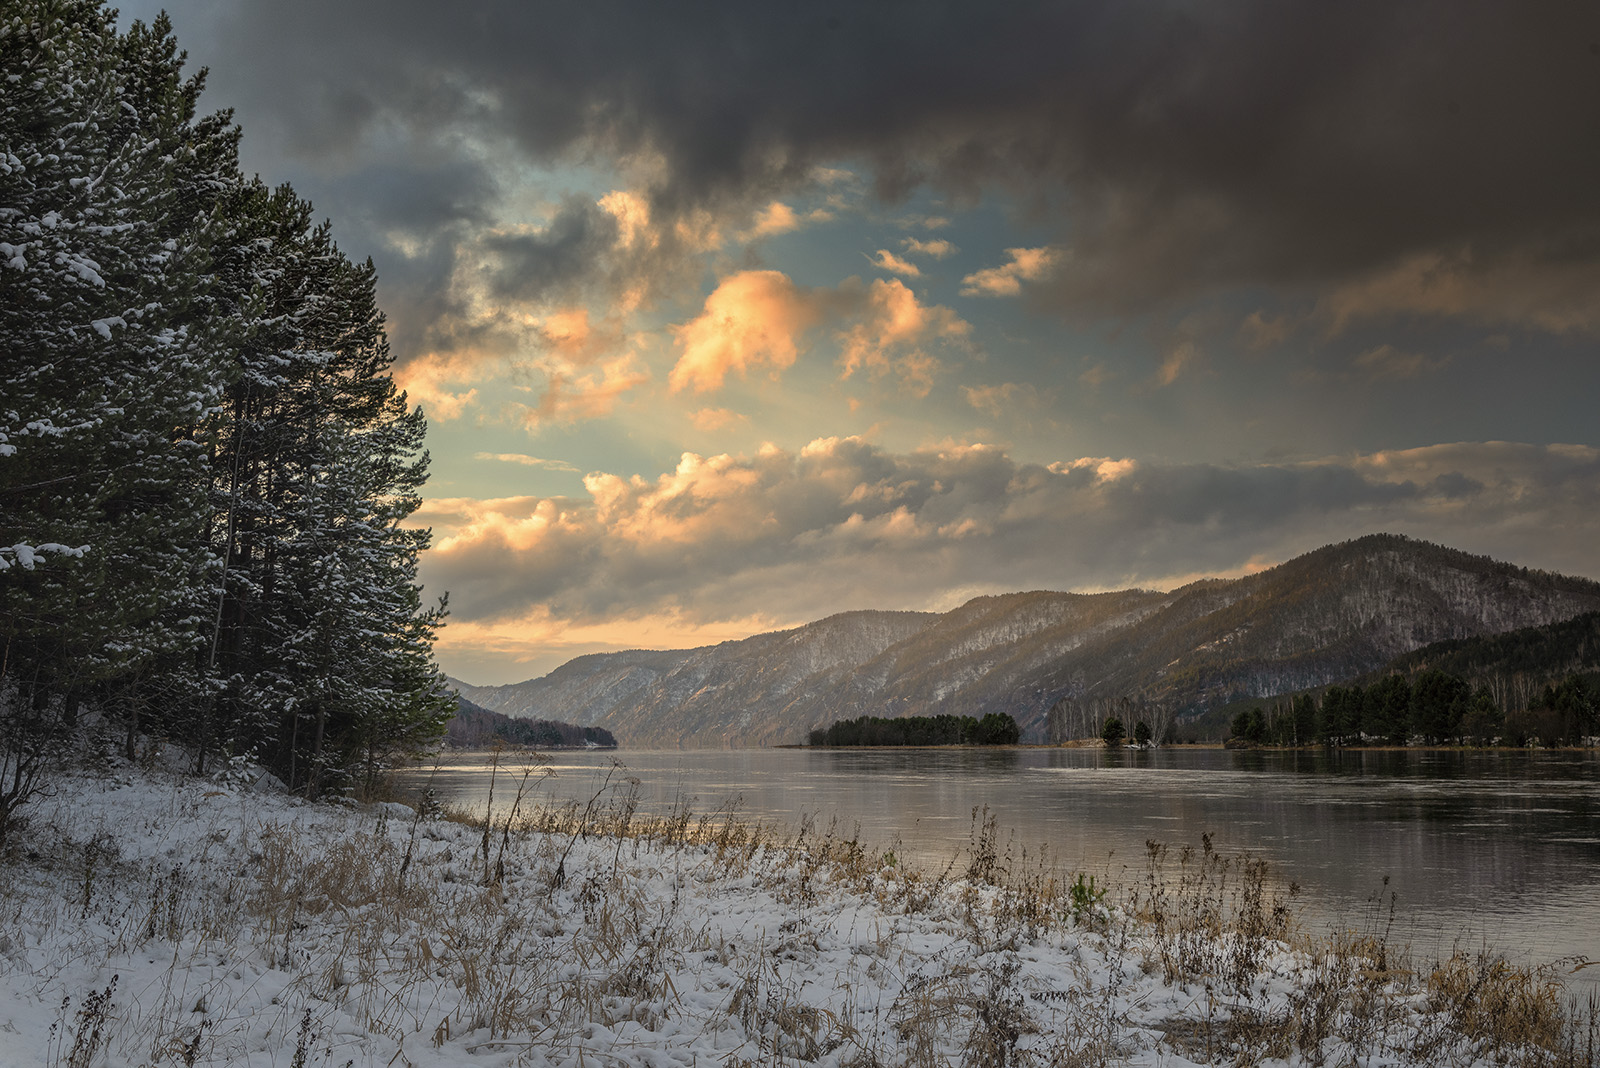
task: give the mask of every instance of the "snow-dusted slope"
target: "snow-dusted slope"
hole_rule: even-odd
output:
[[[1393,657],[1431,642],[1539,625],[1600,608],[1600,583],[1537,572],[1405,538],[1377,535],[1318,550],[1244,579],[1201,581],[1167,594],[1137,590],[1091,595],[1037,592],[979,598],[943,615],[861,612],[832,617],[798,629],[689,651],[615,653],[580,658],[539,680],[498,688],[460,687],[471,700],[497,711],[604,726],[626,747],[748,745],[803,741],[809,727],[860,715],[1010,713],[1023,727],[1025,740],[1046,740],[1048,711],[1059,704],[1131,697],[1159,704],[1171,714],[1338,681],[1377,669]]]

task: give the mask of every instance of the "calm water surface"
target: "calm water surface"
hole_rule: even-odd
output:
[[[1589,752],[1233,752],[1217,750],[764,750],[558,753],[550,759],[555,773],[540,789],[543,800],[589,799],[615,758],[627,766],[613,775],[637,778],[642,810],[663,811],[680,798],[693,799],[696,813],[737,802],[744,817],[796,825],[808,815],[822,828],[833,818],[874,846],[941,868],[968,845],[974,806],[987,806],[1018,849],[1044,847],[1068,871],[1083,870],[1126,883],[1144,878],[1146,841],[1197,845],[1206,832],[1220,851],[1263,856],[1280,876],[1304,887],[1302,915],[1308,925],[1372,930],[1388,912],[1372,903],[1392,891],[1398,904],[1394,935],[1427,956],[1489,944],[1509,955],[1541,961],[1600,957],[1600,754]],[[430,781],[440,800],[481,806],[488,791],[486,762],[475,755],[434,771],[407,773],[412,790]],[[1600,985],[1599,965],[1572,977],[1584,989]],[[496,799],[508,799],[502,777]]]

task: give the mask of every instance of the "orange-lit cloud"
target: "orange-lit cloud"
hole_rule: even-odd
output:
[[[670,389],[703,392],[719,389],[731,371],[744,375],[750,368],[768,367],[778,372],[792,365],[799,354],[798,338],[821,318],[822,308],[816,297],[796,286],[784,273],[770,270],[741,271],[724,279],[706,299],[702,314],[687,324],[672,328],[681,354],[669,377]]]
[[[997,384],[962,387],[962,393],[971,407],[994,418],[998,418],[1020,406],[1035,407],[1039,400],[1037,392],[1032,385],[1010,382]]]
[[[943,259],[959,251],[952,243],[944,239],[922,240],[911,236],[902,240],[901,244],[909,254],[927,255],[935,259]]]
[[[766,367],[775,375],[791,366],[808,343],[807,333],[827,322],[834,326],[833,336],[840,346],[841,376],[847,378],[859,370],[876,380],[892,372],[913,395],[925,395],[940,364],[925,346],[960,341],[967,336],[970,327],[947,307],[921,304],[913,292],[897,279],[876,280],[864,288],[851,278],[835,290],[801,288],[779,271],[753,270],[729,275],[706,300],[703,312],[689,323],[672,328],[680,354],[668,380],[673,391],[711,392],[721,387],[728,375]]]
[[[912,291],[897,279],[875,280],[869,287],[857,322],[841,333],[842,350],[839,360],[845,379],[860,369],[877,379],[893,371],[908,391],[916,396],[926,396],[940,364],[923,347],[932,342],[965,339],[971,328],[948,307],[921,304]]]
[[[1156,384],[1162,387],[1170,386],[1188,369],[1194,366],[1202,355],[1195,341],[1185,339],[1178,342],[1169,349],[1155,375]]]
[[[460,418],[477,402],[478,392],[476,386],[499,366],[498,358],[475,349],[453,352],[434,352],[395,367],[393,374],[397,386],[407,393],[411,403],[423,406],[430,420],[443,422]]]
[[[1010,248],[1005,250],[1011,262],[998,267],[983,269],[963,277],[961,294],[965,296],[1007,297],[1019,295],[1022,282],[1043,280],[1049,276],[1063,255],[1059,250],[1048,247],[1033,248]]]
[[[796,231],[807,225],[829,221],[834,218],[833,213],[825,209],[813,209],[800,214],[783,202],[774,200],[756,213],[750,226],[738,235],[740,241],[749,241]]]
[[[917,266],[885,249],[879,249],[874,256],[867,258],[879,269],[911,277],[919,277],[922,273]]]
[[[703,408],[690,413],[690,421],[697,429],[708,432],[722,430],[743,424],[747,426],[750,421],[748,417],[724,408]]]
[[[475,459],[510,463],[569,473],[580,473],[580,469],[565,461],[542,458],[520,453],[496,453],[480,452],[473,455]]]
[[[630,354],[623,354],[581,373],[558,366],[546,367],[546,379],[544,391],[535,405],[512,404],[509,409],[529,428],[550,424],[568,424],[581,420],[599,418],[610,414],[624,395],[650,379],[650,373]]]

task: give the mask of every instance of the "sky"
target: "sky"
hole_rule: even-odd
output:
[[[192,65],[211,69],[203,109],[234,108],[246,171],[295,185],[351,256],[376,263],[398,381],[428,414],[432,475],[416,520],[435,532],[421,569],[429,593],[451,596],[438,657],[449,674],[480,685],[527,680],[585,652],[705,645],[861,608],[947,610],[977,595],[1032,589],[1170,588],[1202,576],[1247,574],[1328,543],[1385,530],[1535,567],[1600,579],[1600,7],[1570,2],[1204,0],[1200,2],[758,4],[361,0],[175,0],[166,6]],[[160,4],[124,4],[124,19],[153,17]]]

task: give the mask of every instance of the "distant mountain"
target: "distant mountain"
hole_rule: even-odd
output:
[[[1092,595],[1036,592],[978,598],[946,614],[853,612],[785,631],[688,651],[603,653],[578,658],[540,679],[503,687],[457,686],[470,701],[507,714],[605,726],[628,747],[754,745],[801,741],[810,727],[864,715],[1009,713],[1018,720],[1027,741],[1096,733],[1105,710],[1132,701],[1154,725],[1246,697],[1264,697],[1356,677],[1431,642],[1500,633],[1600,610],[1600,583],[1527,569],[1394,535],[1375,535],[1323,548],[1243,579],[1199,581],[1169,593],[1134,590]]]

